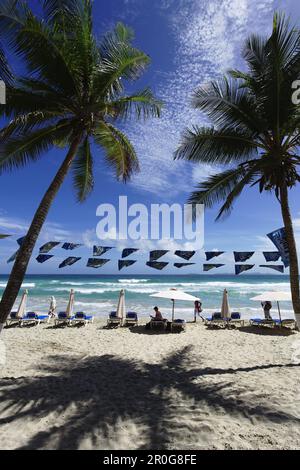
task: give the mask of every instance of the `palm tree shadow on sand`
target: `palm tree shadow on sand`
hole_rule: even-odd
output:
[[[172,448],[172,431],[190,434],[191,448],[197,448],[197,437],[201,431],[201,420],[195,419],[191,429],[185,429],[184,416],[196,410],[210,409],[216,413],[248,415],[251,419],[279,423],[300,424],[300,420],[292,415],[271,407],[262,405],[252,397],[252,401],[238,398],[238,389],[230,375],[240,371],[248,373],[255,370],[285,367],[300,367],[300,364],[279,364],[236,369],[222,369],[206,368],[188,369],[191,347],[186,347],[178,353],[170,356],[157,365],[131,361],[107,355],[100,357],[75,358],[56,356],[50,357],[46,365],[41,367],[41,376],[14,379],[8,378],[0,380],[1,398],[3,405],[0,427],[6,424],[16,424],[24,420],[39,420],[51,418],[48,422],[53,422],[53,415],[64,415],[63,425],[58,424],[45,426],[46,430],[38,431],[21,449],[41,449],[45,448],[66,449],[78,449],[84,437],[89,438],[93,448],[111,448],[111,446],[101,447],[101,438],[112,444],[114,437],[109,432],[123,420],[130,420],[140,424],[145,431],[144,444],[138,445],[133,439],[131,448],[160,449]],[[201,377],[223,375],[230,380],[217,384],[201,383]],[[181,408],[185,400],[189,401],[191,410]],[[170,393],[171,389],[177,393],[178,403]],[[123,397],[120,393],[121,384],[125,392]],[[46,377],[42,372],[52,374]]]

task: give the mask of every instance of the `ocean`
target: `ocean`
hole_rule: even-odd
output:
[[[137,312],[141,316],[146,317],[150,315],[154,306],[158,305],[163,314],[167,317],[171,314],[171,305],[169,300],[151,298],[149,294],[174,287],[201,298],[204,316],[209,316],[213,311],[220,311],[224,287],[228,290],[230,303],[232,310],[241,312],[244,318],[250,318],[257,315],[262,316],[261,304],[249,300],[254,296],[268,290],[289,291],[289,276],[267,275],[243,275],[239,277],[228,275],[224,275],[148,276],[123,276],[117,275],[111,276],[91,275],[87,276],[75,275],[28,275],[23,284],[22,289],[28,289],[29,293],[27,311],[47,312],[50,296],[56,296],[58,311],[63,311],[67,304],[69,291],[72,287],[75,291],[75,310],[87,312],[99,317],[105,317],[108,313],[116,308],[120,289],[124,288],[126,292],[126,309]],[[193,304],[184,302],[176,302],[176,317],[189,320],[193,318]],[[293,318],[291,303],[282,302],[282,318]],[[7,282],[7,276],[0,276],[0,297]],[[275,304],[272,309],[275,318],[278,312]]]

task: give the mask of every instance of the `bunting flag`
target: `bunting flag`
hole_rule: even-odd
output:
[[[151,261],[155,261],[157,260],[169,252],[169,250],[153,250],[155,251],[150,251],[150,263]]]
[[[107,252],[108,251],[112,249],[113,247],[96,246],[94,246],[93,249],[93,256],[101,256]]]
[[[194,256],[196,252],[194,251],[183,251],[177,250],[176,252],[175,250],[175,255],[180,257],[188,261],[189,260]]]
[[[95,268],[96,269],[101,267],[110,261],[110,259],[105,259],[89,258],[87,263],[87,267]]]
[[[26,237],[26,236],[22,237],[17,240],[17,242],[19,245],[21,247]]]
[[[19,252],[19,250],[18,250],[7,260],[7,264],[14,262]],[[21,247],[26,237],[25,236],[20,238],[17,241],[18,245]]]
[[[275,245],[279,252],[283,263],[286,268],[289,267],[290,263],[289,252],[286,236],[285,228],[282,228],[268,234],[267,235],[267,236],[272,242]]]
[[[67,266],[70,266],[74,264],[80,260],[81,260],[81,257],[69,257],[63,261],[59,266],[59,269],[63,268]]]
[[[214,251],[210,252],[205,252],[206,256],[206,260],[209,261],[215,257],[218,257],[224,254],[226,252],[220,251],[221,252],[217,251]]]
[[[265,258],[266,262],[271,262],[278,261],[280,257],[280,252],[276,251],[277,252],[263,252],[263,254]]]
[[[145,263],[147,264],[146,265],[154,269],[161,270],[162,270],[170,263],[166,262],[155,262],[149,261]]]
[[[185,267],[193,265],[195,265],[195,263],[174,263],[174,267],[179,268],[179,269]]]
[[[82,246],[82,244],[66,243],[65,242],[62,246],[62,249],[67,250],[73,250],[77,248]]]
[[[2,239],[6,238],[11,237],[11,235],[1,234],[0,235],[0,239]]]
[[[226,265],[224,264],[204,264],[203,267],[203,271],[206,272],[207,272],[213,269],[220,268]]]
[[[7,264],[12,263],[14,261],[15,261],[16,258],[19,252],[19,250],[18,250],[7,260]]]
[[[50,241],[42,246],[39,250],[40,254],[46,254],[50,252],[53,248],[61,244],[59,243],[61,242]]]
[[[36,258],[36,260],[37,262],[42,264],[43,263],[47,261],[53,257],[53,255],[41,254]]]
[[[139,251],[139,249],[133,248],[126,248],[128,249],[123,249],[122,254],[122,258],[125,258],[138,251]]]
[[[251,258],[255,253],[256,252],[234,252],[235,263],[236,262],[244,262]]]
[[[240,265],[242,264],[236,264],[235,267],[235,274],[238,275],[246,271],[253,269],[256,266],[254,265],[250,265],[246,264]]]
[[[118,260],[118,268],[120,272],[123,268],[124,268],[128,267],[136,263],[138,261],[136,260]]]
[[[282,265],[261,265],[258,267],[264,268],[268,268],[272,269],[281,273],[284,273],[284,266]]]

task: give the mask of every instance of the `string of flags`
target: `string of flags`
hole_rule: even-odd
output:
[[[262,253],[267,264],[259,264],[259,268],[273,270],[280,273],[284,273],[284,269],[289,266],[289,257],[287,247],[286,237],[284,227],[267,235],[277,248],[277,251],[263,251]],[[49,253],[55,248],[61,247],[61,249],[68,251],[73,251],[83,246],[83,244],[66,242],[49,241],[39,248],[39,254],[36,259],[38,263],[42,264],[55,257]],[[238,275],[251,270],[257,265],[245,263],[255,255],[256,251],[233,251],[233,256],[235,263],[235,274]],[[113,260],[100,257],[116,247],[108,246],[101,246],[93,245],[93,257],[88,258],[86,266],[95,269],[100,268]],[[153,250],[149,252],[149,260],[146,261],[146,265],[153,269],[161,271],[171,264],[169,261],[161,261],[162,257],[170,253],[170,250]],[[174,262],[173,265],[176,269],[182,269],[197,264],[192,260],[197,251],[177,250],[173,254],[185,261],[183,262]],[[139,260],[126,258],[141,251],[139,248],[126,248],[122,250],[121,257],[118,261],[118,267],[119,271],[134,265]],[[208,263],[208,262],[225,254],[227,252],[214,250],[215,251],[205,251],[205,255],[207,263],[203,263],[203,271],[208,272],[227,266],[223,263]],[[83,257],[69,256],[59,264],[59,270],[73,265],[80,261]],[[20,248],[7,260],[7,263],[11,263],[16,259]],[[19,247],[22,246],[25,237],[22,237],[17,240]],[[0,235],[0,239],[7,237],[11,235]],[[274,264],[281,259],[283,264]]]

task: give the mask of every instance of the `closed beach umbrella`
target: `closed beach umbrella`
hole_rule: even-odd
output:
[[[26,307],[28,295],[28,290],[25,290],[22,296],[20,304],[18,308],[16,316],[19,318],[21,318],[25,315],[26,311]]]
[[[221,314],[222,318],[226,319],[230,319],[231,317],[231,310],[229,304],[228,295],[228,291],[225,289],[223,293],[223,296]]]
[[[49,312],[48,314],[52,316],[55,313],[57,305],[56,300],[54,296],[51,296],[50,301]]]
[[[199,301],[200,299],[184,292],[175,288],[173,288],[168,290],[159,292],[154,294],[151,294],[150,297],[162,298],[171,300],[172,302],[172,321],[174,321],[175,300],[176,301],[187,301],[192,302]]]
[[[69,300],[66,311],[67,316],[70,317],[73,315],[74,304],[75,296],[75,292],[72,288],[70,292]]]
[[[267,302],[265,301],[275,302],[277,303],[278,311],[280,320],[281,322],[281,317],[280,302],[283,301],[287,301],[291,302],[292,301],[291,294],[290,292],[270,291],[261,294],[250,299],[250,300],[254,301]]]
[[[116,314],[117,318],[119,318],[123,319],[125,316],[125,291],[123,288],[120,292],[118,304]]]

